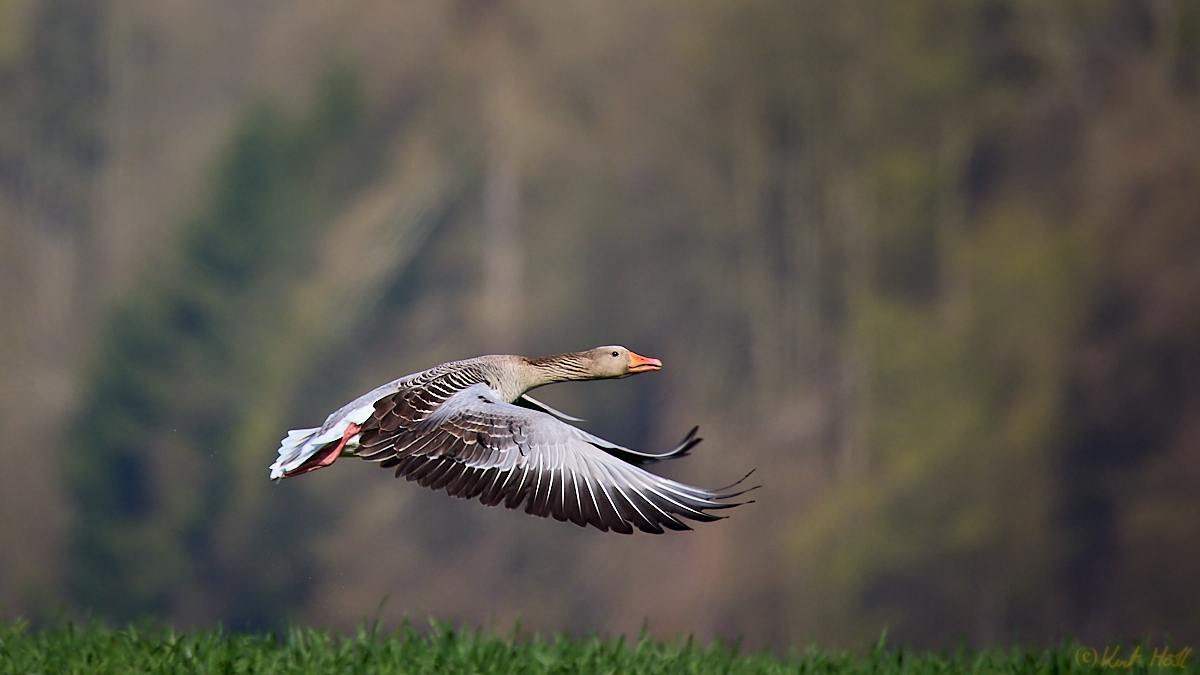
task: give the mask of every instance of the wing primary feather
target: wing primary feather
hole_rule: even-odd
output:
[[[722,493],[741,484],[753,474],[755,473],[756,469],[752,469],[732,484],[719,488],[715,488],[709,491],[711,492],[716,493]],[[730,497],[739,495],[754,489],[756,489],[761,486],[755,486],[753,487],[742,491],[733,495],[729,495]],[[725,499],[729,497],[721,497]]]
[[[471,467],[468,465],[459,479],[446,488],[456,496],[466,499],[471,499],[478,495],[477,489],[487,469]]]
[[[651,507],[646,511],[652,514],[655,510],[662,516],[661,518],[656,515],[653,519],[656,524],[665,526],[671,529],[692,529],[689,528],[657,504],[644,493],[646,486],[645,482],[640,486],[635,485],[640,477],[636,476],[631,477],[627,476],[631,486],[631,492],[630,501],[634,502],[639,498],[643,505]]]
[[[475,493],[471,495],[471,498],[478,497],[481,503],[488,506],[495,505],[489,502],[488,498],[492,489],[500,477],[501,471],[493,466],[482,471],[479,479],[476,485]]]
[[[413,480],[423,487],[427,487],[449,467],[445,461],[439,458],[427,459],[426,464],[417,469],[410,474],[410,479]]]
[[[645,532],[656,533],[661,533],[661,528],[656,528],[645,516],[628,496],[622,486],[622,482],[606,461],[595,459],[597,471],[606,478],[607,482],[602,481],[601,486],[605,488],[606,495],[608,495],[613,506],[623,521]],[[616,498],[607,489],[611,488],[615,492]]]
[[[557,520],[564,521],[568,520],[570,515],[568,499],[569,495],[568,484],[568,473],[566,465],[566,455],[560,442],[556,441],[555,445],[556,451],[556,460],[550,477],[552,512],[557,508],[557,513],[553,514]],[[558,482],[554,481],[554,470],[558,471]]]
[[[632,534],[633,528],[628,519],[623,516],[609,492],[607,486],[602,478],[598,474],[595,474],[597,487],[602,493],[605,498],[603,502],[598,501],[602,519],[610,525],[616,531],[626,534]],[[607,506],[610,510],[606,513],[604,506]]]
[[[459,479],[467,469],[467,465],[449,458],[443,458],[443,460],[448,466],[437,478],[431,481],[429,487],[434,490],[446,489],[453,483]]]
[[[660,492],[653,486],[648,486],[643,494],[660,508],[667,509],[674,515],[680,515],[695,520],[703,522],[709,522],[724,518],[721,516],[716,516],[708,513],[675,500]],[[666,506],[657,503],[650,495],[652,495],[666,502]]]
[[[588,523],[588,521],[579,485],[580,481],[585,479],[586,475],[581,469],[575,453],[569,455],[572,468],[570,474],[571,480],[570,482],[575,494],[575,506],[572,521],[581,527],[585,527]]]
[[[546,483],[546,475],[547,471],[543,468],[543,458],[542,453],[538,453],[537,474],[537,482],[526,506],[526,513],[540,515],[544,515],[545,511],[546,503],[549,493],[549,489],[542,490],[543,483]]]
[[[582,474],[584,485],[588,493],[588,499],[589,508],[586,515],[589,522],[602,531],[608,531],[609,528],[605,521],[600,508],[599,503],[592,485],[592,480],[590,472],[584,471]],[[585,465],[587,460],[584,460]]]
[[[641,486],[635,492],[666,517],[682,525],[673,515],[681,515],[697,520],[706,521],[718,519],[718,517],[703,512],[695,507],[681,503],[677,500],[671,498],[659,491],[659,487],[667,487],[674,482],[644,472],[639,469],[621,467],[630,483],[640,482]],[[697,506],[704,508],[708,507],[704,502],[693,497],[693,500],[700,502]],[[661,504],[658,500],[665,502]]]
[[[561,522],[567,521],[569,515],[567,505],[567,476],[565,471],[561,466],[551,470],[549,480],[549,494],[548,502],[550,506],[552,516],[557,520]],[[558,479],[555,481],[555,470],[558,474]]]
[[[678,530],[690,530],[691,528],[675,517],[669,512],[656,503],[649,495],[641,491],[635,491],[634,495],[640,498],[644,504],[648,505],[654,510],[661,514],[661,517],[657,516],[654,519],[656,523],[669,529]]]
[[[498,468],[494,468],[489,470],[496,472],[490,484],[483,492],[480,497],[481,502],[488,506],[494,506],[500,503],[505,496],[503,489],[513,474],[514,470],[504,471]],[[499,482],[501,478],[505,479],[503,483]]]
[[[526,484],[531,469],[527,467],[516,467],[510,472],[510,476],[514,473],[520,471],[520,481],[516,488],[509,492],[504,504],[506,508],[515,509],[519,507],[521,503],[525,498],[528,491]],[[506,486],[508,481],[506,479]]]
[[[411,481],[415,480],[411,474],[432,461],[423,457],[417,456],[409,456],[402,459],[397,465],[395,473],[396,477],[404,476],[406,480]]]
[[[693,447],[704,439],[694,437],[698,430],[698,426],[692,428],[682,441],[672,449],[664,453],[650,453],[632,450],[586,433],[580,432],[589,443],[608,454],[636,466],[640,466],[683,457],[687,455]]]
[[[715,500],[729,498],[729,496],[712,493],[706,490],[698,489],[692,489],[688,486],[676,483],[673,481],[663,480],[655,485],[659,489],[669,491],[693,508],[704,509],[722,509],[737,506],[741,502],[723,502]],[[736,496],[742,493],[736,493],[731,496]]]
[[[614,487],[632,509],[634,514],[636,514],[636,518],[633,518],[633,522],[641,531],[657,534],[663,533],[663,529],[659,524],[647,517],[621,486],[615,484]]]
[[[457,466],[454,470],[454,474],[453,478],[447,481],[444,488],[447,494],[460,498],[464,496],[464,489],[475,476],[474,469],[468,465],[461,462],[456,462]]]

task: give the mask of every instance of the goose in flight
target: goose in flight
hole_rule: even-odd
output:
[[[658,455],[639,452],[611,443],[567,423],[578,421],[526,395],[530,389],[556,382],[616,378],[661,369],[661,361],[636,354],[620,346],[604,346],[589,350],[530,359],[513,355],[492,355],[445,363],[382,385],[332,413],[321,427],[289,431],[270,470],[271,479],[291,477],[331,465],[339,456],[356,456],[395,470],[396,476],[459,497],[517,510],[524,502],[526,513],[630,535],[635,527],[649,533],[691,529],[680,518],[706,522],[722,518],[709,512],[747,503],[728,501],[747,491],[729,492],[743,481],[715,490],[694,487],[647,472],[640,465],[685,456],[700,440],[695,427],[674,449]]]

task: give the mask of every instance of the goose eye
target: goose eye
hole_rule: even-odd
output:
[[[615,351],[614,351],[610,354],[614,357],[618,357],[619,356],[619,352]]]

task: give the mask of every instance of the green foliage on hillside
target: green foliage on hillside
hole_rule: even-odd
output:
[[[331,76],[306,117],[294,122],[266,103],[255,108],[242,122],[217,170],[209,206],[182,229],[180,251],[157,267],[144,286],[116,307],[95,356],[91,383],[68,446],[67,466],[79,513],[72,539],[71,589],[74,602],[105,608],[110,616],[128,618],[169,611],[178,602],[193,602],[236,623],[260,623],[304,596],[298,585],[306,572],[282,538],[280,545],[258,550],[255,537],[240,541],[215,531],[237,499],[239,434],[259,407],[263,384],[259,371],[263,356],[287,342],[285,290],[311,265],[314,234],[345,195],[346,182],[356,176],[343,170],[346,161],[362,159],[355,145],[364,123],[354,73],[344,69]],[[268,523],[241,523],[237,529],[253,531]],[[255,565],[243,569],[237,559],[254,558]]]
[[[1111,119],[1145,115],[1114,91],[1146,78],[1157,86],[1138,91],[1185,116],[1198,111],[1194,88],[1170,79],[1196,68],[1200,52],[1180,38],[1196,7],[1161,16],[1128,3],[1091,3],[1070,8],[1070,21],[1079,31],[1078,57],[1069,60],[1036,32],[1063,19],[1065,9],[1018,3],[931,3],[909,5],[881,51],[890,82],[874,90],[889,101],[873,110],[872,151],[858,168],[873,208],[870,273],[852,292],[846,355],[864,368],[861,416],[870,450],[855,474],[832,489],[815,516],[803,522],[793,543],[803,574],[816,574],[810,596],[831,635],[855,628],[862,640],[882,621],[909,639],[930,643],[947,620],[982,645],[1015,633],[1053,634],[1104,604],[1109,617],[1172,615],[1174,632],[1198,625],[1159,594],[1124,594],[1114,581],[1122,567],[1146,552],[1123,543],[1119,479],[1108,465],[1133,473],[1149,469],[1137,457],[1169,450],[1171,443],[1143,436],[1112,455],[1105,447],[1122,441],[1120,432],[1093,434],[1078,413],[1079,392],[1099,385],[1082,346],[1100,340],[1114,350],[1104,358],[1144,363],[1136,337],[1119,346],[1103,335],[1112,316],[1103,299],[1109,276],[1131,252],[1122,230],[1154,242],[1156,228],[1185,229],[1179,208],[1197,216],[1194,200],[1164,199],[1158,227],[1121,223],[1142,181],[1124,153],[1144,152],[1180,172],[1197,176],[1197,163],[1163,147],[1172,142],[1116,133]],[[1163,406],[1173,407],[1170,367],[1143,365],[1143,380]],[[1179,279],[1170,292],[1197,299],[1194,264],[1169,263],[1161,251],[1155,255]],[[1196,356],[1200,331],[1175,323],[1171,349]],[[1195,148],[1195,126],[1173,126],[1176,143]],[[1128,71],[1107,68],[1114,49],[1128,55]],[[1173,575],[1179,563],[1163,558],[1151,566]],[[1148,286],[1134,305],[1160,303]],[[1175,455],[1177,469],[1195,481],[1196,471]],[[1196,551],[1178,539],[1180,554],[1194,561]],[[1157,425],[1150,413],[1129,426]],[[1127,331],[1144,318],[1121,317]],[[1098,197],[1099,190],[1112,190],[1113,203]],[[1095,88],[1080,98],[1072,87]]]
[[[15,88],[28,136],[20,149],[31,169],[28,189],[35,191],[38,204],[56,227],[85,229],[92,219],[89,215],[91,181],[106,152],[102,115],[97,114],[105,99],[108,82],[102,54],[105,47],[104,3],[92,0],[51,0],[36,6],[28,47],[27,72],[17,82],[24,86]]]

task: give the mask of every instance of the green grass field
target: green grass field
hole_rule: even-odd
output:
[[[1124,646],[1118,657],[1122,663],[1095,664],[1104,657],[1076,644],[1050,650],[992,649],[975,652],[923,653],[877,647],[864,655],[830,654],[813,648],[785,657],[768,654],[742,654],[722,644],[698,645],[691,642],[660,644],[644,638],[636,641],[529,637],[506,639],[436,624],[424,636],[406,625],[386,635],[362,629],[356,636],[337,636],[310,630],[294,630],[284,637],[205,631],[181,633],[165,628],[108,629],[96,624],[35,632],[20,622],[0,627],[0,674],[34,674],[173,673],[222,674],[249,673],[361,673],[365,674],[469,673],[476,674],[565,673],[596,674],[715,673],[843,673],[882,674],[1150,672],[1159,673],[1197,673],[1194,660],[1185,653],[1184,665],[1152,663],[1154,650],[1144,648],[1131,669],[1124,665],[1135,646]]]

